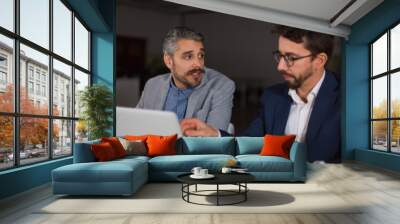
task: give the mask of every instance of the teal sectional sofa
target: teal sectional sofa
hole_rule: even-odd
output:
[[[177,140],[177,155],[152,157],[140,156],[129,156],[116,160],[104,162],[96,162],[90,148],[91,144],[98,143],[98,141],[93,141],[75,144],[74,163],[52,170],[52,185],[54,194],[83,195],[131,195],[147,182],[176,181],[176,177],[181,174],[190,172],[192,168],[198,166],[209,169],[210,172],[218,172],[226,165],[228,160],[235,159],[240,167],[245,168],[260,182],[304,182],[306,178],[306,149],[303,143],[296,142],[291,146],[290,159],[272,156],[262,156],[258,155],[263,145],[263,137],[223,137],[219,138],[199,137],[185,137]]]

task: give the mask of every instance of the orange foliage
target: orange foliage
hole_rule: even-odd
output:
[[[36,144],[46,144],[48,137],[48,118],[43,118],[21,117],[20,120],[20,148],[23,149],[25,145]],[[21,113],[23,114],[48,115],[48,109],[47,105],[43,106],[34,105],[34,103],[30,100],[25,88],[21,87],[20,90],[20,105]],[[13,146],[13,120],[11,116],[0,116],[0,146],[8,148]],[[5,93],[0,93],[0,111],[5,112],[13,112],[14,102],[13,91],[13,86],[9,85]],[[57,138],[59,135],[59,127],[55,124],[53,127],[53,138]],[[54,110],[55,114],[59,114],[59,110]]]

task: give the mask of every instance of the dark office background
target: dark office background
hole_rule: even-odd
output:
[[[259,98],[265,88],[283,80],[277,71],[271,54],[277,47],[277,37],[271,34],[273,24],[195,8],[157,0],[118,0],[117,5],[117,106],[135,107],[139,99],[144,84],[149,78],[168,71],[162,61],[162,41],[167,31],[174,26],[187,26],[205,35],[206,61],[206,66],[218,70],[233,80],[236,84],[232,122],[235,126],[236,132],[242,132],[257,113]],[[340,74],[340,39],[337,39],[335,51],[329,66],[330,70]]]

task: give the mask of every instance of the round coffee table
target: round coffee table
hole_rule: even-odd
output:
[[[209,179],[194,179],[190,177],[191,173],[186,174],[178,175],[177,180],[182,183],[182,199],[187,202],[190,203],[202,205],[217,205],[217,206],[238,204],[247,200],[247,193],[249,190],[246,184],[255,180],[255,177],[253,175],[246,173],[232,173],[224,174],[220,173],[212,174],[216,177]],[[216,197],[216,204],[206,204],[194,202],[190,200],[190,196]],[[221,197],[231,197],[234,196],[240,196],[239,200],[229,203],[221,203]],[[199,185],[216,185],[216,190],[198,190],[196,186]],[[228,190],[220,189],[220,185],[234,185],[238,186],[237,190]],[[195,186],[195,191],[190,191],[190,186]],[[210,192],[215,192],[215,194],[205,194]]]

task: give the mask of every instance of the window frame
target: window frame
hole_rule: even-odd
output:
[[[12,39],[13,43],[12,67],[11,71],[14,79],[14,91],[13,96],[14,108],[13,112],[4,112],[0,111],[0,116],[9,117],[13,118],[13,151],[14,157],[13,166],[0,168],[0,172],[25,166],[27,166],[52,160],[73,156],[75,139],[75,126],[80,117],[75,117],[75,107],[71,108],[71,115],[60,116],[53,115],[53,70],[53,58],[71,67],[71,104],[74,105],[75,101],[75,69],[87,74],[89,78],[88,86],[92,86],[92,68],[91,53],[92,45],[91,41],[92,35],[92,31],[84,21],[72,8],[65,0],[59,0],[71,13],[70,24],[71,22],[71,53],[71,58],[68,59],[54,52],[53,26],[54,22],[53,13],[53,0],[48,0],[49,6],[49,50],[20,35],[20,0],[13,0],[14,19],[14,32],[0,26],[0,34],[8,38]],[[21,113],[20,108],[20,68],[21,61],[20,50],[20,44],[22,44],[48,56],[48,74],[45,86],[45,93],[48,97],[47,101],[49,110],[46,115]],[[21,164],[20,153],[20,118],[42,118],[47,119],[48,125],[47,147],[48,155],[38,162],[27,163]],[[53,142],[53,123],[57,120],[71,121],[71,153],[67,155],[57,156],[53,155],[54,151]],[[88,70],[75,63],[75,18],[81,23],[88,32]],[[31,67],[27,62],[26,82],[32,81],[34,86],[34,92],[36,92],[35,85],[40,83],[42,88],[42,81],[41,77],[43,70],[39,71],[39,80],[36,79],[37,68],[33,67],[33,79],[31,79],[29,70]],[[43,97],[41,93],[38,96]]]
[[[392,89],[391,82],[392,76],[399,72],[400,72],[400,67],[391,69],[391,32],[393,28],[400,25],[400,21],[397,21],[380,34],[374,39],[368,43],[369,51],[369,79],[368,77],[369,85],[369,150],[384,152],[398,155],[400,152],[392,152],[392,121],[400,121],[400,117],[392,117],[392,105],[391,93]],[[373,92],[374,88],[373,85],[373,81],[377,79],[382,77],[386,77],[387,95],[387,103],[386,107],[387,113],[385,118],[373,118]],[[373,70],[373,44],[378,40],[385,35],[387,33],[387,64],[386,71],[382,73],[376,74],[374,77]],[[386,136],[387,134],[386,143],[386,151],[381,150],[374,148],[374,143],[373,122],[376,121],[386,121]]]

